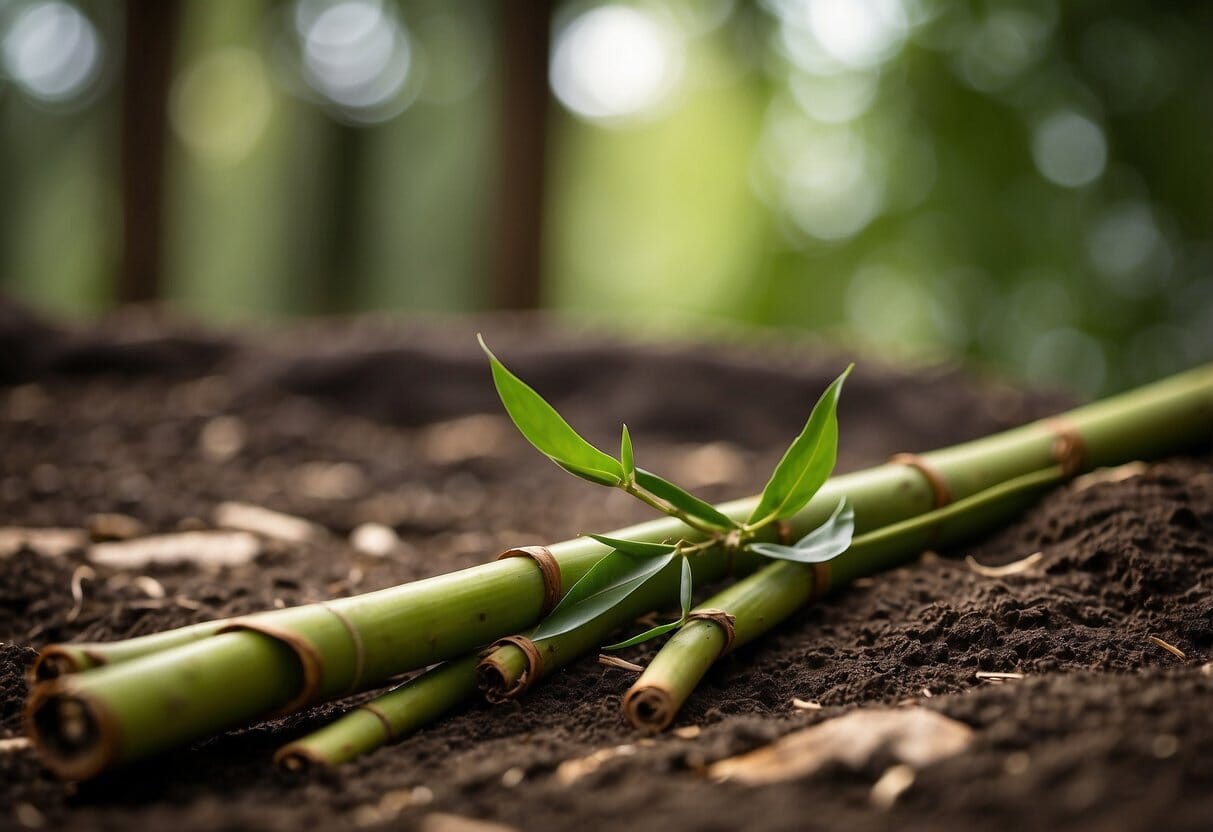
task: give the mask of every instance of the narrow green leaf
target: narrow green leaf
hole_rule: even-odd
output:
[[[829,519],[791,546],[768,543],[754,543],[747,546],[751,551],[766,557],[809,564],[826,562],[840,555],[850,547],[854,532],[854,510],[844,496]]]
[[[621,642],[605,646],[600,649],[607,650],[619,650],[624,649],[649,641],[673,630],[681,626],[683,621],[674,621],[654,627],[638,635]]]
[[[585,440],[535,391],[506,368],[488,348],[482,336],[478,335],[479,344],[489,358],[495,386],[506,411],[523,436],[540,451],[566,470],[576,475],[600,484],[617,485],[623,480],[623,469],[620,462],[596,448]]]
[[[825,391],[816,404],[802,431],[787,450],[764,488],[760,499],[749,519],[749,525],[760,526],[792,515],[804,507],[829,476],[836,461],[838,430],[836,409],[842,386],[854,365],[850,365]]]
[[[612,548],[627,554],[638,557],[654,557],[673,553],[677,548],[671,544],[634,541],[594,534],[590,534],[589,537]]]
[[[681,565],[680,594],[681,616],[680,623],[685,623],[690,613],[693,591],[693,574],[689,557],[683,556]]]
[[[676,485],[646,470],[637,468],[636,473],[636,481],[641,487],[687,514],[715,527],[725,530],[735,529],[740,525],[708,503],[690,494]]]
[[[661,557],[639,557],[619,551],[613,551],[595,564],[569,591],[549,616],[542,621],[530,638],[535,641],[560,635],[586,624],[622,602],[645,583],[668,566],[676,555],[671,553]]]
[[[622,428],[620,461],[622,465],[623,473],[625,481],[631,481],[635,476],[635,468],[633,446],[627,426],[624,424]]]

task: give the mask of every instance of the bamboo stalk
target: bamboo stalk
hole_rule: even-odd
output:
[[[47,765],[64,776],[77,778],[265,715],[380,684],[393,675],[448,660],[510,633],[524,632],[538,622],[546,599],[543,571],[525,558],[512,558],[364,595],[225,621],[209,632],[206,624],[113,646],[77,645],[70,648],[99,666],[38,683],[27,706],[27,726]],[[1072,472],[1177,450],[1206,437],[1213,420],[1213,367],[1206,366],[1121,396],[1064,414],[1064,430],[1046,420],[919,457],[950,489],[953,498],[963,498],[1004,481],[1055,464],[1060,435],[1082,451],[1067,454]],[[789,534],[799,536],[823,522],[843,494],[854,505],[859,532],[875,529],[928,512],[937,505],[937,486],[919,470],[905,464],[888,464],[831,479],[789,523]],[[586,537],[550,546],[558,564],[563,588],[569,586],[610,550]],[[610,533],[615,537],[656,542],[675,539],[700,540],[703,535],[669,517]],[[743,521],[757,504],[753,497],[721,505],[722,512]],[[244,677],[272,672],[277,678],[250,685]],[[653,606],[665,606],[676,597],[676,589]],[[225,697],[228,687],[241,690],[240,696]],[[65,659],[57,670],[74,669]]]
[[[1066,473],[1059,465],[1008,481],[935,511],[856,537],[848,550],[827,564],[804,564],[788,561],[775,562],[705,601],[698,610],[721,611],[729,616],[728,624],[721,624],[721,616],[692,619],[669,639],[623,698],[624,713],[631,725],[647,733],[657,733],[667,727],[713,663],[724,653],[744,645],[774,628],[798,609],[826,591],[845,585],[858,577],[882,571],[916,556],[929,545],[951,546],[1001,525],[1036,499],[1042,491],[1063,481]]]
[[[435,667],[395,689],[355,708],[332,723],[279,749],[274,756],[275,763],[289,771],[299,771],[314,766],[334,767],[390,743],[438,718],[472,697],[476,690],[479,655],[475,654]]]

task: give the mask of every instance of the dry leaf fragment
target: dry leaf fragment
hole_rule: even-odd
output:
[[[791,703],[792,707],[801,710],[821,710],[822,708],[821,703],[814,701],[809,701],[798,698],[792,698]]]
[[[141,568],[150,564],[194,563],[199,565],[232,566],[249,563],[261,552],[261,545],[255,536],[245,531],[215,532],[198,531],[153,536],[127,541],[99,543],[89,547],[87,557],[92,562],[117,568]]]
[[[30,740],[26,737],[13,737],[0,739],[0,754],[5,754],[18,752],[28,750],[31,746]]]
[[[565,760],[557,768],[555,775],[558,782],[564,786],[570,786],[585,776],[598,770],[603,763],[618,757],[633,756],[636,752],[636,746],[629,744],[624,744],[616,747],[599,749],[584,757]]]
[[[1186,660],[1186,654],[1179,648],[1155,636],[1149,636],[1149,641],[1172,654],[1181,660]]]
[[[1076,491],[1083,491],[1097,484],[1120,482],[1143,474],[1148,470],[1148,466],[1142,461],[1134,461],[1119,466],[1108,468],[1101,468],[1076,478],[1072,482],[1072,488]]]
[[[956,754],[965,749],[972,740],[973,732],[968,726],[923,707],[898,709],[861,709],[796,732],[756,751],[719,761],[708,769],[709,776],[717,780],[733,780],[748,784],[765,784],[811,775],[830,762],[837,762],[854,769],[860,769],[878,752],[886,750],[897,760],[913,768],[918,768]]]
[[[911,787],[916,777],[915,769],[909,765],[900,764],[889,767],[872,786],[869,797],[872,804],[883,810],[891,808],[901,794]]]
[[[421,832],[516,832],[515,828],[506,825],[447,813],[434,812],[429,814],[421,821],[420,828]]]
[[[57,558],[76,550],[83,549],[87,543],[87,535],[80,529],[54,528],[0,527],[0,558],[8,557],[26,547],[40,556]]]
[[[307,543],[315,540],[324,535],[324,529],[308,520],[247,503],[233,502],[223,502],[215,508],[213,518],[216,526],[253,533],[266,537],[293,543]]]
[[[691,725],[682,727],[672,730],[673,735],[682,739],[694,739],[700,735],[702,729],[697,725]]]
[[[972,571],[986,577],[1002,577],[1024,573],[1029,571],[1043,559],[1043,553],[1037,552],[1016,561],[1007,564],[996,566],[988,566],[980,563],[970,555],[966,555],[965,562]]]

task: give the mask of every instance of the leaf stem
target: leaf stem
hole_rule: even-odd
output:
[[[651,494],[631,480],[620,484],[618,488],[635,497],[656,510],[679,520],[688,526],[709,536],[718,537],[723,530],[711,524],[706,523],[694,517],[663,500]]]

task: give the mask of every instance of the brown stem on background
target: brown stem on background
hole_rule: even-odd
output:
[[[495,250],[492,294],[494,307],[504,309],[533,309],[540,305],[544,179],[548,104],[548,64],[552,4],[547,0],[500,4],[500,28],[503,69],[501,126]]]
[[[121,174],[122,178],[123,240],[121,270],[117,278],[116,299],[124,303],[156,300],[162,291],[165,160],[168,134],[167,101],[172,69],[175,35],[181,7],[179,0],[128,0],[127,7],[122,92]]]

